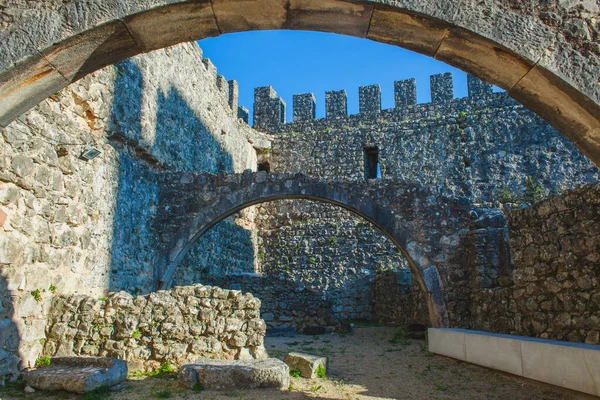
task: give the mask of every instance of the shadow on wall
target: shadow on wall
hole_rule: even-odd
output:
[[[157,176],[161,171],[220,172],[233,172],[233,159],[215,138],[207,124],[196,115],[176,88],[170,88],[166,94],[159,89],[154,97],[148,91],[142,71],[134,61],[126,60],[115,65],[117,72],[114,90],[110,131],[110,139],[118,154],[118,187],[113,218],[113,238],[111,248],[111,268],[108,291],[125,290],[135,295],[148,293],[155,290],[158,271],[154,271],[158,240],[157,232],[152,228],[154,215],[160,211]],[[239,232],[231,235],[236,241],[241,240],[251,248],[250,233],[243,235],[238,231],[243,230],[229,219],[220,224],[222,228],[199,244],[200,250],[227,245],[228,232]],[[204,269],[208,266],[215,268],[227,261],[217,252],[214,257],[202,257],[204,251],[196,251],[200,256],[188,262],[191,268]],[[152,111],[155,110],[155,125],[153,135],[149,135],[148,125],[154,121]],[[143,101],[156,102],[147,105]]]
[[[5,379],[12,379],[15,372],[20,361],[17,356],[20,342],[19,333],[17,327],[13,321],[14,313],[13,302],[8,287],[7,281],[5,277],[0,274],[0,333],[2,337],[2,345],[0,348],[0,387]]]

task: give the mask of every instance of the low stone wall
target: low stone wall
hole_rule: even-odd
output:
[[[585,186],[538,203],[525,209],[505,211],[510,239],[510,251],[513,270],[510,275],[511,281],[494,288],[479,289],[473,293],[471,306],[472,328],[493,332],[499,332],[593,344],[600,344],[600,186]]]
[[[213,276],[207,278],[207,282],[218,286],[251,292],[260,296],[261,302],[260,312],[268,328],[292,328],[302,332],[303,327],[321,326],[330,331],[334,331],[341,320],[335,316],[333,303],[322,298],[322,292],[311,290],[285,276],[262,276],[255,274],[238,274],[229,276]]]
[[[200,358],[239,359],[264,358],[266,354],[263,344],[266,326],[260,315],[261,300],[248,293],[208,286],[196,285],[174,288],[168,291],[158,291],[149,295],[134,297],[124,292],[112,293],[106,298],[101,299],[78,295],[56,297],[52,304],[47,327],[47,337],[43,352],[44,356],[105,356],[114,357],[128,361],[131,370],[152,369],[164,362],[169,362],[177,365]]]

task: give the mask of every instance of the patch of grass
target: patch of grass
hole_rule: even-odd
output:
[[[38,289],[36,289],[30,292],[32,296],[36,302],[40,302],[43,300],[41,295],[41,291]]]
[[[326,379],[326,373],[324,368],[322,364],[319,364],[316,370],[315,369],[315,374],[318,378],[325,379]]]
[[[295,389],[293,385],[293,384],[290,383],[288,387],[288,391],[294,391]]]
[[[128,375],[130,377],[140,378],[145,377],[156,377],[162,379],[166,379],[174,377],[175,373],[175,370],[172,365],[168,362],[163,362],[160,367],[156,370],[147,372],[141,371],[137,371]]]
[[[504,187],[500,190],[500,191],[498,195],[498,201],[503,204],[508,203],[512,203],[516,200],[515,199],[513,195],[508,188]]]
[[[337,237],[333,236],[335,237],[331,237],[330,240],[330,244],[333,245],[337,245]]]
[[[99,299],[100,301],[104,301],[104,302],[108,301],[108,297],[100,297]]]
[[[291,369],[289,373],[290,376],[296,378],[300,378],[301,376],[301,372],[297,369]]]
[[[316,392],[320,390],[322,387],[322,385],[314,385],[311,387],[311,391],[314,392]]]
[[[52,284],[49,287],[49,291],[54,294],[56,290],[56,286]]]
[[[16,381],[12,382],[7,382],[4,387],[0,387],[0,394],[4,394],[19,397],[25,396],[23,392],[26,385],[25,380],[24,382],[23,376],[19,376]]]
[[[91,391],[84,394],[81,398],[81,400],[103,400],[108,398],[111,396],[110,387],[107,385],[103,385]]]
[[[135,339],[139,337],[141,334],[142,333],[138,330],[136,330],[131,333],[131,337]]]
[[[170,389],[169,391],[167,388],[167,390],[163,390],[155,393],[154,396],[155,398],[162,399],[166,399],[174,397],[173,396],[173,394]]]
[[[525,180],[524,185],[525,186],[524,199],[530,203],[534,203],[540,200],[545,196],[545,192],[541,184],[537,181],[532,178],[533,177],[528,176]]]
[[[446,385],[438,383],[434,383],[435,389],[439,391],[447,391],[449,387]]]
[[[411,344],[412,343],[408,335],[406,328],[402,328],[394,334],[394,336],[389,341],[390,343],[398,345],[407,346]]]
[[[39,357],[35,362],[35,366],[36,368],[39,367],[49,366],[51,363],[51,358],[49,357]]]

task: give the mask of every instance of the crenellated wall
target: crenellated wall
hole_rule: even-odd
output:
[[[461,286],[456,299],[470,297],[473,289],[502,287],[509,273],[508,226],[495,226],[499,207],[501,202],[528,202],[532,191],[531,182],[546,196],[590,182],[598,182],[600,176],[597,168],[563,137],[537,116],[503,93],[493,93],[492,86],[468,75],[469,97],[454,99],[451,74],[431,77],[432,103],[416,104],[416,83],[415,79],[394,82],[396,109],[380,110],[380,91],[378,85],[359,88],[361,113],[347,116],[347,100],[345,91],[326,92],[326,118],[314,119],[314,97],[311,93],[294,97],[294,121],[283,125],[278,118],[267,125],[268,113],[262,120],[274,140],[270,157],[272,172],[298,172],[327,179],[348,179],[360,182],[365,179],[366,148],[377,148],[382,179],[397,181],[409,180],[436,187],[444,193],[468,197],[475,204],[480,203],[482,217],[464,244],[473,258],[461,262],[470,266],[451,271],[453,284]],[[370,232],[368,225],[344,211],[328,205],[287,201],[278,204],[268,203],[261,206],[258,255],[261,271],[276,276],[297,275],[303,285],[323,294],[333,303],[332,310],[339,319],[372,318],[388,322],[406,323],[413,319],[422,319],[423,311],[418,287],[408,291],[396,281],[388,283],[384,277],[401,273],[406,264],[402,257],[383,235]],[[464,302],[449,298],[449,307],[461,317],[459,326],[470,325],[471,312]],[[347,296],[336,292],[329,283],[338,279],[348,284]],[[275,91],[269,88],[268,93],[273,104],[277,104]],[[352,271],[370,271],[363,275]]]

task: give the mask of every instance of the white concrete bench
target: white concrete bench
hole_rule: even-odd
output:
[[[542,339],[461,329],[437,328],[428,328],[429,351],[438,354],[547,383],[590,394],[600,396],[600,346]]]

